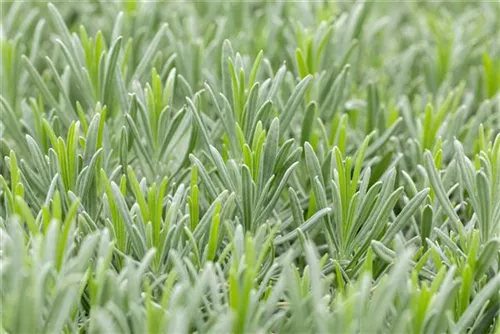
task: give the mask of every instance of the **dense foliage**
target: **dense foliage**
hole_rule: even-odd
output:
[[[237,1],[155,2],[97,0],[49,4],[38,1],[2,2],[1,24],[0,135],[0,284],[2,333],[399,333],[500,333],[500,4],[493,2],[325,2]]]

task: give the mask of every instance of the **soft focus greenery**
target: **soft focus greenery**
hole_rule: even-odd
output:
[[[500,333],[500,3],[419,1],[397,2],[170,1],[86,1],[48,3],[38,1],[2,2],[0,33],[0,156],[0,333]]]

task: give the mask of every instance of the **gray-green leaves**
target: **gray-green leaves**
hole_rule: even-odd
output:
[[[0,333],[306,333],[335,331],[345,333],[499,333],[500,203],[500,43],[498,37],[499,7],[492,3],[450,3],[294,2],[257,1],[210,2],[94,1],[46,3],[32,0],[2,2],[0,39]]]

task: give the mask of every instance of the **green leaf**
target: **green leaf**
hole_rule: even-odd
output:
[[[466,310],[462,315],[459,320],[454,326],[453,331],[459,333],[464,332],[474,319],[479,311],[483,306],[493,295],[497,294],[500,289],[500,274],[498,274],[493,277],[475,297],[469,306]]]

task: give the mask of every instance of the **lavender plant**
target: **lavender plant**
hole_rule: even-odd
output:
[[[281,2],[257,0],[224,2],[176,1],[89,1],[85,2],[1,1],[0,35],[0,333],[500,333],[500,38],[500,6],[493,2]]]

